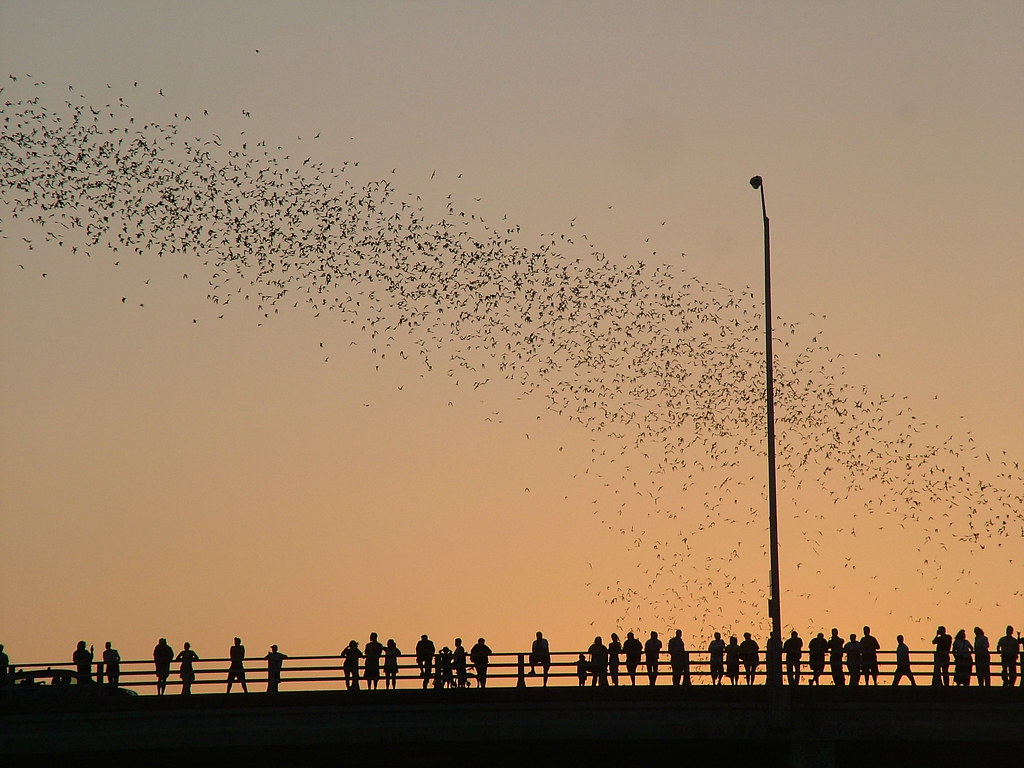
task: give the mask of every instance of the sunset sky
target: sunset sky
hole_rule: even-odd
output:
[[[136,126],[155,121],[247,153],[262,140],[281,162],[339,167],[360,183],[384,179],[440,219],[450,203],[456,218],[511,230],[522,249],[572,238],[574,253],[598,251],[623,264],[667,265],[677,286],[690,275],[717,296],[762,295],[761,204],[748,178],[763,175],[771,225],[775,315],[800,329],[779,353],[783,376],[800,339],[829,349],[828,371],[864,401],[886,400],[884,424],[913,418],[947,447],[953,487],[912,518],[893,508],[872,517],[806,478],[780,481],[783,623],[803,633],[872,626],[887,648],[901,631],[913,647],[927,646],[939,622],[953,629],[981,624],[994,639],[1007,624],[1024,626],[1024,473],[1024,353],[1024,151],[1024,6],[1019,2],[288,2],[63,2],[0,0],[0,66],[4,101],[124,103]],[[484,636],[495,651],[523,650],[541,629],[557,650],[582,650],[598,634],[682,630],[689,644],[705,648],[712,631],[764,633],[768,562],[764,462],[757,455],[707,456],[707,444],[692,445],[653,481],[657,456],[640,457],[620,434],[578,423],[548,407],[549,397],[496,374],[483,386],[445,366],[381,359],[363,326],[283,305],[269,316],[241,298],[226,306],[208,301],[211,253],[73,253],[13,209],[4,186],[0,239],[0,494],[4,604],[0,638],[13,662],[69,660],[76,641],[114,642],[125,658],[147,658],[157,638],[190,642],[201,656],[224,656],[235,634],[261,656],[273,642],[292,655],[332,653],[374,631],[410,652],[424,631],[441,642]],[[977,499],[977,520],[1011,516],[1001,535],[962,542],[963,495]],[[856,451],[900,443],[903,432],[857,425]],[[687,584],[723,584],[699,610],[687,599]],[[927,455],[907,476],[935,469]],[[722,504],[746,512],[725,520]]]

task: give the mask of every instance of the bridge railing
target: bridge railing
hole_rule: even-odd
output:
[[[287,656],[280,677],[280,690],[325,690],[346,688],[343,659],[335,655]],[[544,672],[539,664],[532,672],[528,652],[492,653],[487,668],[487,687],[539,687],[544,685]],[[226,657],[195,660],[192,690],[197,693],[225,691],[231,662]],[[142,693],[156,693],[157,685],[154,661],[150,660],[121,660],[118,686]],[[552,652],[547,684],[553,686],[579,686],[577,661],[583,651]],[[710,654],[706,651],[688,651],[688,672],[683,680],[695,685],[711,685]],[[55,671],[73,669],[74,664],[66,662],[14,664],[20,678],[31,672],[37,684],[52,684]],[[399,657],[397,687],[408,689],[425,687],[413,654]],[[265,690],[269,680],[267,662],[258,656],[245,659],[245,680],[251,690]],[[918,685],[932,685],[933,651],[910,651],[911,667]],[[880,650],[878,654],[878,684],[892,685],[895,672],[895,651]],[[661,652],[656,685],[671,685],[674,679],[668,652]],[[178,663],[174,663],[167,681],[167,692],[178,693],[183,686]],[[766,683],[766,662],[763,649],[755,673],[755,684]],[[649,685],[647,665],[642,662],[636,667],[636,685]],[[801,685],[806,685],[812,676],[806,651],[801,660]],[[998,656],[992,656],[991,675],[995,684],[999,686],[1002,666]],[[106,682],[106,668],[102,661],[93,663],[93,679]],[[632,684],[623,659],[618,666],[618,685]],[[832,685],[832,678],[827,658],[824,670],[819,677],[819,685]],[[480,687],[473,664],[468,663],[469,687]],[[363,662],[359,669],[359,689],[366,690],[369,684],[363,677],[365,670]],[[385,689],[382,657],[378,689]],[[738,683],[745,684],[745,671],[742,663]],[[978,684],[973,668],[971,685]],[[843,669],[849,685],[849,674],[844,663]],[[242,690],[236,680],[232,690]],[[952,684],[953,663],[948,670]],[[591,685],[593,681],[589,675],[585,684]],[[434,687],[433,677],[426,687]],[[910,685],[905,678],[901,685]]]

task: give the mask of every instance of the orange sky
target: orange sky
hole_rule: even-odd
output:
[[[530,253],[554,238],[558,258],[592,260],[598,250],[622,271],[643,260],[648,288],[663,268],[667,287],[720,301],[707,328],[758,310],[762,278],[760,206],[746,179],[763,174],[772,226],[784,462],[780,472],[783,622],[804,632],[871,625],[886,644],[900,631],[916,646],[929,641],[935,627],[1024,625],[1019,562],[1024,553],[1021,391],[1024,387],[1020,191],[1024,14],[1017,3],[874,3],[840,8],[809,4],[556,3],[531,5],[323,3],[133,5],[6,2],[0,10],[0,62],[7,101],[34,98],[58,112],[68,98],[97,107],[124,98],[117,120],[181,125],[189,137],[221,140],[221,163],[264,140],[273,159],[341,167],[356,186],[382,178],[424,207],[427,222],[450,216],[460,228],[515,229],[514,246]],[[766,508],[757,408],[735,381],[712,394],[684,385],[694,402],[742,427],[730,438],[692,437],[668,395],[629,396],[642,374],[612,364],[542,376],[540,369],[468,371],[451,358],[465,351],[453,334],[437,336],[432,368],[383,351],[362,327],[285,302],[269,318],[241,296],[225,307],[206,299],[215,253],[73,253],[10,207],[16,195],[5,187],[0,204],[4,423],[0,432],[6,609],[0,639],[15,662],[69,659],[76,640],[114,641],[125,657],[148,655],[157,636],[192,643],[202,656],[222,655],[236,633],[254,650],[277,642],[287,653],[330,653],[374,630],[410,648],[423,631],[443,640],[484,635],[496,651],[519,650],[541,628],[557,648],[584,648],[597,633],[680,629],[702,646],[712,631],[764,631]],[[624,424],[582,424],[568,417],[590,396],[569,386],[615,382],[596,399],[634,414]],[[903,445],[913,456],[876,477],[849,470],[849,457],[897,454]],[[738,363],[713,340],[715,381],[755,371],[752,353]],[[667,337],[626,339],[631,314],[607,336],[619,352],[665,347]],[[794,424],[832,401],[848,403],[855,415]],[[948,484],[917,511],[907,502],[938,473]],[[638,449],[634,430],[667,427]],[[758,335],[735,331],[743,349],[758,350]],[[580,337],[563,330],[553,343],[562,351]],[[843,445],[836,454],[822,448],[831,434]],[[964,542],[972,518],[983,535]]]

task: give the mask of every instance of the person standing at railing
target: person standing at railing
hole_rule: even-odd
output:
[[[1021,651],[1019,638],[1014,637],[1014,631],[1012,626],[1006,626],[1006,634],[997,642],[997,651],[1000,655],[1001,663],[1001,677],[1003,686],[1012,687],[1016,684],[1018,673],[1018,655]]]
[[[721,685],[724,674],[724,662],[726,651],[726,645],[719,632],[714,632],[714,638],[710,643],[708,647],[710,666],[710,673],[712,685]]]
[[[153,656],[157,681],[157,694],[162,695],[165,693],[168,679],[170,674],[170,666],[175,654],[165,638],[160,638],[153,652]]]
[[[195,682],[196,676],[194,668],[194,662],[199,660],[198,655],[192,650],[189,642],[185,642],[183,650],[177,655],[176,660],[180,662],[179,675],[182,681],[182,695],[189,695],[191,692],[191,686]]]
[[[649,638],[644,645],[644,653],[648,679],[651,686],[656,685],[659,669],[660,653],[662,648],[662,644],[656,631],[652,631]]]
[[[801,662],[803,642],[795,629],[791,631],[791,636],[787,639],[783,645],[783,651],[785,659],[787,681],[789,685],[799,685],[801,673]]]
[[[823,633],[819,632],[816,637],[812,638],[808,643],[809,665],[812,675],[808,685],[819,685],[819,679],[824,670],[826,653],[828,649],[828,642],[824,637]]]
[[[359,690],[359,659],[364,655],[359,648],[357,641],[351,640],[348,646],[341,652],[340,656],[344,659],[343,666],[343,670],[346,687],[349,690]]]
[[[673,686],[679,686],[682,681],[685,665],[685,658],[686,652],[681,630],[677,629],[674,636],[669,639],[667,647],[670,662]]]
[[[87,650],[85,641],[79,641],[73,655],[73,659],[78,675],[78,684],[91,682],[92,678],[91,669],[94,656],[92,646]]]
[[[755,678],[756,670],[759,665],[759,647],[749,631],[744,634],[744,641],[740,643],[739,650],[741,660],[744,666],[746,685],[753,685]]]
[[[861,669],[863,678],[866,685],[870,683],[877,686],[878,682],[878,660],[877,653],[880,649],[880,645],[877,639],[872,636],[870,632],[870,627],[864,626],[863,628],[864,634],[860,641],[861,649]]]
[[[601,637],[597,636],[588,650],[590,661],[590,666],[592,678],[591,685],[605,687],[609,684],[607,678],[608,650],[604,645]]]
[[[542,632],[538,631],[531,648],[530,659],[530,675],[536,675],[535,667],[539,664],[542,668],[543,674],[543,686],[547,688],[551,659],[550,648],[548,640],[542,636]]]
[[[916,681],[911,667],[910,652],[909,647],[905,644],[903,635],[897,635],[896,660],[896,666],[892,685],[897,687],[904,676],[908,677],[912,686],[916,686]]]
[[[284,665],[284,660],[289,658],[278,650],[275,644],[270,647],[270,653],[263,657],[267,660],[267,693],[277,693],[278,686],[281,685],[281,669]]]
[[[485,644],[485,640],[482,636],[473,647],[470,652],[470,659],[474,666],[479,688],[486,688],[489,657],[493,651]]]
[[[730,679],[731,685],[738,685],[740,677],[741,652],[736,635],[732,635],[726,648],[726,676]]]
[[[576,669],[579,687],[585,687],[590,668],[590,665],[585,654],[580,652],[576,665]]]
[[[860,681],[862,668],[862,647],[855,633],[851,633],[849,642],[844,645],[844,651],[846,658],[847,668],[850,680],[850,685],[854,687],[858,686]]]
[[[389,639],[384,650],[384,666],[385,688],[393,690],[397,688],[397,677],[399,669],[399,660],[401,653],[394,639]]]
[[[239,637],[235,637],[233,645],[230,647],[229,652],[230,663],[227,681],[227,693],[230,693],[234,681],[238,681],[242,688],[243,692],[247,693],[247,686],[244,666],[245,652],[245,648]]]
[[[9,675],[11,674],[10,664],[8,655],[4,651],[4,645],[0,644],[0,687],[1,687],[7,684]]]
[[[975,637],[974,641],[975,657],[975,668],[977,677],[978,685],[982,687],[991,687],[991,675],[990,668],[991,664],[990,645],[989,640],[982,629],[976,626],[974,629]]]
[[[830,672],[835,686],[841,687],[845,686],[845,679],[843,669],[843,663],[844,643],[837,628],[832,628],[831,633],[831,637],[828,641]]]
[[[455,647],[452,652],[452,666],[456,679],[456,684],[458,688],[465,688],[469,686],[468,673],[468,654],[464,646],[461,638],[455,638]]]
[[[949,687],[949,672],[950,656],[953,638],[947,634],[944,626],[939,626],[935,637],[932,642],[935,647],[933,658],[933,670],[932,685]]]
[[[956,686],[969,686],[973,667],[973,647],[966,637],[965,629],[959,629],[952,645],[952,651],[954,662],[954,682]]]
[[[367,684],[368,689],[377,689],[380,677],[380,661],[384,651],[384,646],[379,642],[377,633],[374,632],[369,635],[369,641],[364,649],[364,669],[363,676]]]
[[[118,651],[112,648],[112,643],[107,640],[102,656],[107,681],[110,686],[117,687],[119,683],[120,667],[121,658]]]
[[[423,688],[426,689],[430,683],[433,677],[433,666],[435,651],[435,646],[425,633],[417,643],[415,651],[416,653],[416,661],[423,683]]]
[[[622,645],[617,634],[613,632],[610,637],[612,637],[608,645],[609,669],[609,675],[610,681],[613,686],[618,686],[619,682],[619,676],[620,660],[622,652]]]
[[[625,663],[626,669],[631,681],[631,685],[636,685],[636,672],[642,658],[643,650],[643,646],[639,640],[635,637],[633,632],[628,632],[627,637],[623,644],[623,651],[625,658]]]

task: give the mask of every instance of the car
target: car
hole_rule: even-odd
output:
[[[98,683],[88,675],[82,674],[75,670],[56,668],[22,670],[10,673],[0,688],[0,697],[19,699],[26,697],[39,698],[115,697],[138,696],[133,690]]]

